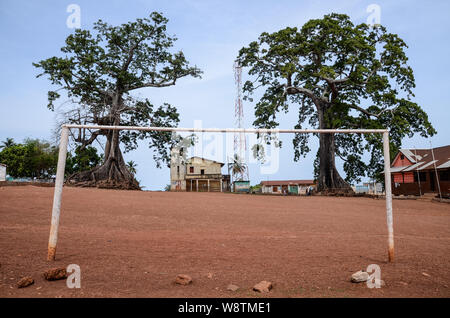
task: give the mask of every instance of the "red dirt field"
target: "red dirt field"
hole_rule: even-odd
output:
[[[367,198],[323,197],[292,197],[215,193],[181,193],[124,191],[65,187],[64,191],[56,262],[46,262],[53,192],[53,188],[20,186],[0,188],[0,297],[450,297],[450,204],[405,200],[394,201],[394,220],[396,259],[394,263],[387,263],[387,237],[385,201]],[[81,269],[81,289],[68,289],[65,280],[46,282],[42,275],[48,268],[65,266],[77,263]],[[378,264],[381,268],[381,278],[387,284],[379,289],[369,289],[365,283],[355,284],[350,282],[351,274],[361,269],[366,269],[369,264]],[[275,286],[269,294],[257,294],[251,287],[262,280],[270,281]],[[174,285],[176,274],[189,274],[194,282],[188,286]],[[18,289],[15,284],[24,276],[32,276],[36,283],[26,288]],[[228,283],[241,286],[236,292],[226,290]]]

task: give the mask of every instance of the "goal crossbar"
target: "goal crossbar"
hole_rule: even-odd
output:
[[[130,130],[147,131],[178,132],[205,132],[228,133],[349,133],[362,134],[377,133],[381,134],[390,132],[386,129],[269,129],[247,128],[195,128],[167,127],[123,126],[87,125],[67,124],[62,126],[62,128],[77,128],[103,130]]]
[[[61,126],[61,137],[59,147],[59,151],[54,193],[47,259],[50,261],[55,261],[59,223],[61,202],[63,186],[69,134],[70,129],[114,130],[160,131],[163,132],[192,132],[233,133],[293,133],[297,134],[306,133],[330,133],[334,134],[338,133],[355,134],[382,134],[383,140],[384,164],[385,186],[386,209],[388,238],[388,256],[389,262],[394,262],[394,238],[393,225],[392,194],[390,164],[389,129],[265,129],[243,128],[191,128],[169,127],[149,127],[127,126],[84,125],[70,124],[65,124]]]

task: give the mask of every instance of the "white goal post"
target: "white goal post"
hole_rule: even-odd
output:
[[[218,128],[200,128],[156,127],[111,126],[81,125],[69,124],[61,125],[61,137],[59,147],[59,152],[56,177],[54,190],[54,194],[47,259],[51,262],[55,260],[58,233],[60,213],[61,201],[63,187],[69,132],[70,128],[101,130],[128,130],[151,131],[174,132],[192,132],[235,133],[327,133],[366,134],[382,134],[383,138],[384,165],[386,209],[387,217],[388,241],[388,256],[389,262],[394,262],[394,245],[393,222],[390,162],[389,130],[385,129],[342,129],[338,130],[332,129],[258,129],[228,128],[224,129]]]

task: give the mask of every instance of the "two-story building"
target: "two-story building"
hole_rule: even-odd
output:
[[[172,150],[171,157],[170,178],[171,176],[171,191],[183,191],[206,192],[221,192],[229,190],[230,175],[222,175],[221,169],[224,165],[224,163],[195,156],[185,159],[180,156],[176,150]]]

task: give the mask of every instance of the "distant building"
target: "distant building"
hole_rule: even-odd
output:
[[[243,192],[248,193],[250,190],[250,181],[234,181],[233,184],[233,191],[236,192]]]
[[[380,183],[371,182],[369,183],[364,183],[361,185],[357,185],[351,188],[357,193],[365,193],[374,195],[378,195],[383,194],[383,185]]]
[[[426,193],[438,193],[439,187],[443,194],[450,194],[450,144],[449,146],[439,147],[431,149],[401,149],[394,159],[391,166],[392,184],[392,191],[394,195],[418,195]]]
[[[228,191],[230,178],[229,175],[222,175],[221,169],[224,165],[224,163],[195,156],[184,160],[177,150],[172,150],[171,157],[171,164],[170,171],[171,183],[170,187],[171,191],[183,191],[206,192],[219,192]]]
[[[315,189],[316,185],[314,180],[277,180],[275,181],[262,181],[261,183],[262,189],[262,193],[275,194],[285,194],[289,193],[297,195],[306,194],[307,188],[311,188]]]
[[[0,181],[6,181],[6,170],[7,166],[3,164],[0,163]]]

